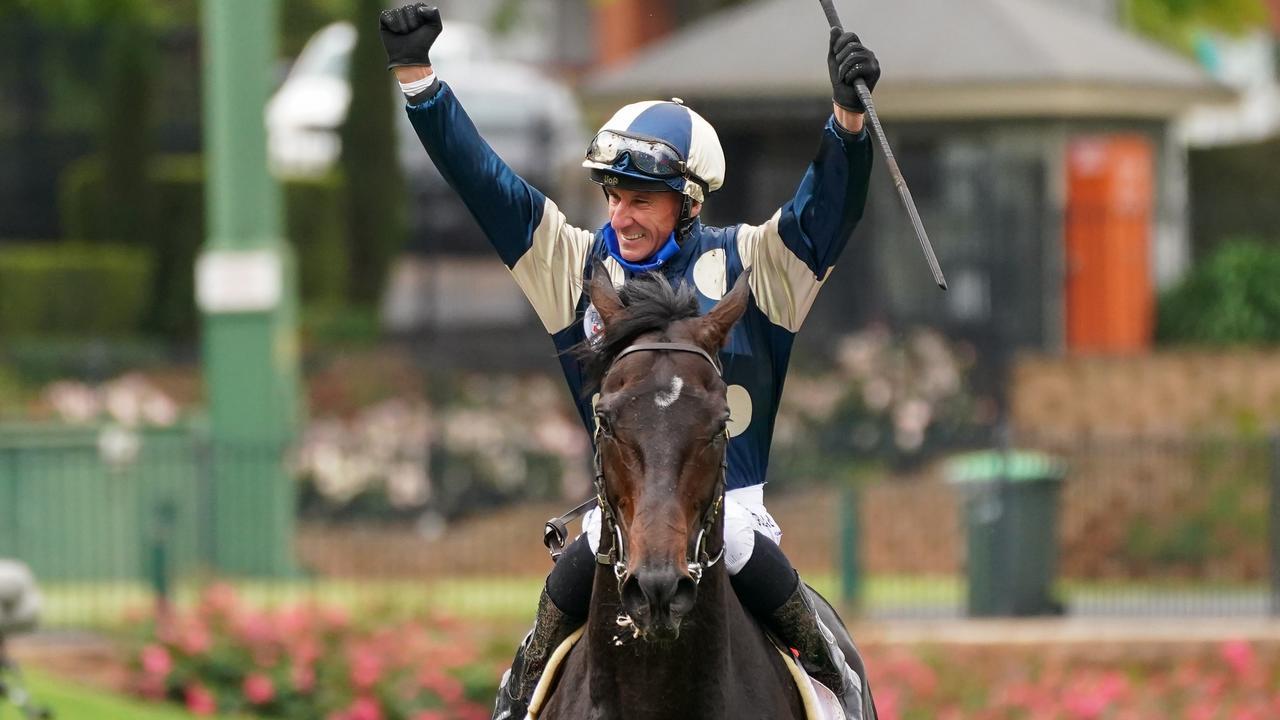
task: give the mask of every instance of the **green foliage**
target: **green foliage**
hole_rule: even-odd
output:
[[[341,164],[347,181],[348,243],[350,262],[350,289],[355,301],[375,304],[379,299],[391,260],[403,245],[406,233],[405,183],[397,155],[390,76],[386,69],[386,57],[379,38],[377,24],[371,21],[383,10],[383,0],[356,0],[353,18],[358,34],[350,69],[351,102],[349,112],[341,132],[342,148]]]
[[[146,170],[154,147],[151,135],[153,116],[151,105],[157,67],[156,38],[154,31],[139,22],[113,22],[106,27],[106,41],[101,60],[105,72],[99,92],[101,112],[98,129],[98,143],[103,161],[103,202],[100,208],[106,238],[116,242],[128,242],[151,223],[152,197],[147,191]]]
[[[1262,189],[1280,188],[1280,138],[1260,142],[1223,147],[1192,150],[1189,155],[1189,174],[1190,196],[1195,204],[1192,216],[1192,234],[1196,257],[1203,258],[1213,249],[1231,238],[1251,237],[1275,241],[1280,240],[1280,203],[1275,202],[1274,193]]]
[[[167,335],[192,336],[199,320],[194,303],[194,263],[205,240],[204,169],[200,155],[167,155],[154,158],[147,171],[145,191],[153,208],[153,219],[131,235],[132,244],[144,249],[152,256],[155,270],[150,289],[150,313],[144,323],[146,330]],[[301,293],[304,302],[331,305],[344,303],[347,297],[345,232],[346,217],[341,178],[334,174],[322,179],[284,182],[286,233],[298,252]],[[100,242],[110,235],[101,209],[106,202],[104,165],[100,157],[89,156],[72,165],[63,176],[61,195],[64,226],[73,236]]]
[[[149,174],[149,192],[154,195],[157,211],[157,222],[150,227],[147,242],[155,260],[156,274],[151,290],[151,311],[146,324],[148,330],[159,334],[192,337],[198,326],[198,315],[194,302],[194,264],[205,238],[204,221],[204,171],[201,157],[194,155],[170,155],[159,157],[151,164]]]
[[[1131,520],[1126,528],[1125,555],[1148,566],[1145,570],[1176,570],[1192,576],[1208,573],[1214,562],[1233,554],[1234,549],[1244,547],[1260,548],[1265,544],[1267,533],[1266,499],[1270,464],[1265,445],[1259,444],[1253,452],[1240,453],[1234,448],[1210,444],[1197,450],[1192,458],[1197,485],[1189,507],[1170,513],[1168,508],[1154,508]]]
[[[1238,34],[1265,23],[1269,15],[1261,0],[1126,0],[1123,6],[1127,22],[1132,29],[1170,46],[1190,53],[1197,32],[1207,30]]]
[[[345,224],[347,215],[341,177],[334,173],[321,178],[289,181],[283,186],[286,209],[286,234],[291,239],[298,258],[300,290],[303,299],[309,303],[320,305],[342,305],[347,297],[348,280],[347,276],[348,254],[345,242]]]
[[[352,0],[281,0],[281,24],[280,53],[286,57],[295,57],[312,34],[327,24],[350,17]]]
[[[376,307],[365,305],[350,305],[343,303],[313,302],[304,307],[301,317],[301,330],[305,345],[310,348],[339,347],[349,349],[356,347],[373,347],[383,338]]]
[[[1250,241],[1235,241],[1224,244],[1204,262],[1200,263],[1182,283],[1160,297],[1158,310],[1157,337],[1161,342],[1218,345],[1280,342],[1280,260],[1280,248]]]
[[[60,244],[24,244],[0,246],[0,337],[47,335],[124,335],[136,331],[146,306],[151,265],[146,253],[132,247],[64,243]]]

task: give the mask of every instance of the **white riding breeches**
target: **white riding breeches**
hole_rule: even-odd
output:
[[[727,491],[725,495],[725,564],[730,575],[736,575],[751,557],[755,542],[755,533],[759,532],[780,545],[782,533],[776,522],[765,507],[763,501],[763,484]],[[601,529],[601,514],[597,506],[583,516],[583,526],[593,553],[597,553],[599,549]]]

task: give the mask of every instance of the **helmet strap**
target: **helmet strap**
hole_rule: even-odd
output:
[[[682,244],[697,219],[695,216],[691,216],[692,208],[694,201],[692,197],[681,192],[682,199],[682,203],[675,230],[676,239],[678,243]],[[602,192],[606,199],[608,199],[608,189],[602,186]]]
[[[682,243],[692,227],[697,217],[691,216],[693,199],[690,195],[682,193],[682,204],[680,214],[677,223],[676,233],[678,242]]]

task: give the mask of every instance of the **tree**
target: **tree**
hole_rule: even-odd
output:
[[[1193,51],[1197,35],[1206,30],[1223,32],[1229,34],[1239,34],[1266,22],[1268,16],[1262,0],[1121,0],[1126,24],[1134,30],[1165,44],[1188,53]]]
[[[353,21],[357,29],[357,38],[349,70],[351,98],[346,120],[341,131],[342,152],[341,163],[346,183],[349,210],[348,255],[351,260],[349,287],[354,301],[373,304],[378,301],[393,257],[404,244],[406,231],[405,183],[397,152],[393,96],[376,19],[383,8],[383,0],[355,0]]]

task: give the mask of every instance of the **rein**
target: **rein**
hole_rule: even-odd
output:
[[[604,487],[604,466],[600,458],[600,440],[603,424],[596,423],[594,440],[595,498],[569,512],[585,511],[593,501],[600,507],[600,543],[603,547],[605,534],[612,538],[608,552],[596,552],[595,561],[602,565],[613,565],[613,578],[618,579],[618,588],[627,580],[627,546],[622,537],[622,530]],[[703,512],[703,517],[691,553],[686,553],[685,561],[695,585],[700,583],[704,573],[724,558],[724,543],[714,557],[707,549],[707,536],[724,504],[724,486],[728,465],[728,443],[726,443],[714,492],[715,499]],[[716,369],[716,375],[722,374],[721,365],[701,347],[682,342],[641,342],[626,348],[612,360],[614,364],[633,352],[685,352],[702,357]],[[605,369],[604,378],[608,377],[610,371]],[[603,377],[599,386],[605,386]],[[553,521],[548,521],[549,528]]]

